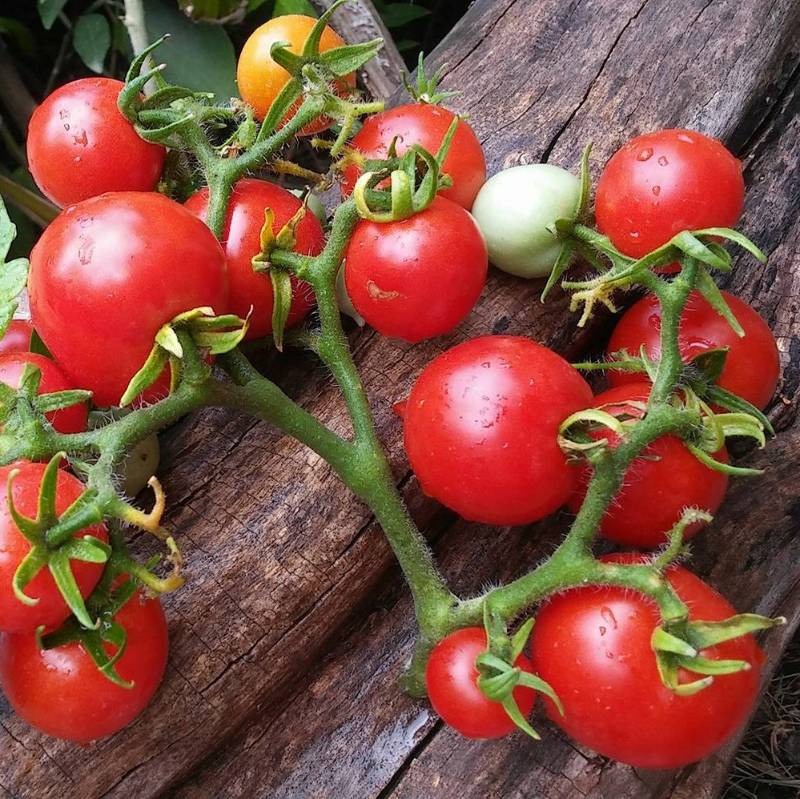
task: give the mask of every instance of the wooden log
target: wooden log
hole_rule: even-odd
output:
[[[725,754],[684,774],[651,778],[580,753],[546,725],[547,739],[539,748],[520,738],[477,747],[442,731],[424,706],[403,696],[395,685],[413,630],[407,597],[368,511],[351,499],[320,460],[266,426],[212,409],[183,421],[167,436],[165,476],[174,528],[191,566],[191,583],[167,602],[174,645],[165,685],[140,722],[110,740],[83,750],[53,741],[30,731],[4,704],[0,709],[0,786],[12,796],[221,796],[475,796],[663,796],[700,785],[712,797],[727,766]],[[446,87],[465,91],[455,105],[470,114],[492,168],[545,158],[574,168],[581,144],[593,137],[599,164],[626,138],[646,128],[682,123],[726,138],[750,159],[751,190],[744,229],[774,255],[767,272],[743,262],[732,287],[763,310],[779,336],[785,367],[783,431],[775,444],[752,459],[772,468],[757,496],[754,483],[737,485],[717,524],[701,538],[694,565],[745,610],[783,610],[797,620],[796,499],[791,481],[796,433],[798,323],[792,297],[797,295],[798,264],[791,245],[798,233],[793,211],[799,193],[792,155],[797,146],[796,93],[798,0],[777,0],[766,13],[759,4],[701,0],[478,1],[435,54],[434,63],[450,62]],[[563,296],[545,306],[538,305],[539,286],[494,273],[479,307],[455,335],[411,348],[363,331],[352,340],[398,480],[461,592],[518,572],[552,549],[567,521],[564,516],[526,529],[498,530],[466,525],[420,496],[399,449],[400,427],[391,410],[429,358],[456,341],[488,331],[530,334],[570,356],[597,342],[598,327],[577,336]],[[301,356],[269,363],[270,374],[323,419],[345,430],[340,402],[324,371]],[[789,630],[767,639],[777,657]]]

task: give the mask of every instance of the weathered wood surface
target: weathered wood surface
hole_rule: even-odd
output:
[[[319,459],[264,425],[211,409],[184,421],[167,435],[165,479],[170,501],[170,520],[192,569],[190,585],[167,601],[173,645],[167,678],[153,705],[131,729],[90,749],[75,748],[35,734],[0,704],[0,794],[16,797],[199,796],[483,799],[487,797],[715,797],[734,749],[681,773],[647,774],[607,762],[571,745],[544,721],[545,741],[535,746],[519,735],[491,744],[470,744],[442,728],[425,706],[402,695],[395,684],[414,634],[410,606],[389,553],[367,510],[351,499]],[[770,468],[758,482],[736,482],[717,520],[696,545],[693,565],[744,610],[786,614],[793,623],[766,639],[773,667],[800,617],[800,548],[796,458],[800,436],[795,414],[800,382],[800,261],[795,251],[800,229],[796,209],[800,200],[798,90],[800,0],[745,0],[478,0],[432,60],[450,65],[445,85],[465,92],[455,105],[468,114],[487,150],[490,169],[544,158],[574,168],[584,141],[595,140],[595,161],[600,164],[627,136],[663,125],[686,125],[723,137],[746,159],[749,188],[744,229],[773,256],[765,270],[743,260],[730,286],[760,309],[779,336],[785,375],[775,413],[779,439],[746,461]],[[353,335],[354,347],[398,480],[458,590],[465,593],[518,573],[550,551],[569,522],[565,515],[531,527],[497,530],[465,524],[421,496],[401,454],[399,425],[390,408],[432,356],[457,340],[488,331],[530,334],[570,356],[598,343],[604,323],[578,336],[563,298],[539,306],[540,286],[493,274],[479,307],[457,333],[445,340],[409,348],[365,331]],[[299,356],[268,365],[279,382],[325,420],[344,427],[338,397],[324,371]]]

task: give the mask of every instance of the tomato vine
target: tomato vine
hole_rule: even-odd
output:
[[[91,554],[130,574],[156,594],[180,585],[178,549],[161,525],[163,497],[157,481],[152,483],[157,499],[153,512],[144,513],[118,494],[115,472],[131,447],[201,406],[227,407],[268,422],[318,453],[376,516],[410,585],[419,629],[417,645],[404,682],[413,695],[425,694],[425,669],[432,649],[455,630],[486,625],[489,652],[480,662],[485,693],[518,717],[510,698],[518,682],[548,692],[548,686],[513,667],[525,641],[511,635],[510,628],[540,600],[569,588],[590,585],[626,587],[657,603],[661,623],[651,642],[666,684],[678,692],[676,656],[683,668],[707,675],[709,664],[697,654],[705,646],[781,622],[747,614],[700,627],[664,572],[681,551],[686,527],[708,516],[689,508],[670,531],[668,544],[653,558],[631,564],[599,559],[591,552],[600,524],[633,461],[656,439],[669,434],[684,440],[701,459],[717,449],[728,435],[747,435],[762,443],[770,425],[761,412],[743,401],[713,392],[704,397],[701,382],[689,380],[679,345],[679,322],[691,292],[698,289],[718,312],[730,314],[710,272],[730,269],[730,257],[716,239],[729,239],[763,260],[761,252],[740,234],[722,227],[679,233],[670,242],[636,260],[621,253],[608,239],[582,223],[588,201],[588,150],[584,159],[580,198],[573,217],[555,222],[562,249],[547,288],[561,278],[574,253],[603,268],[591,279],[563,282],[585,323],[598,303],[613,308],[613,292],[639,285],[656,297],[661,311],[660,354],[656,361],[635,352],[624,357],[624,368],[649,374],[653,385],[643,416],[623,431],[614,449],[586,437],[587,426],[620,425],[611,415],[595,409],[572,414],[562,425],[560,442],[565,452],[588,459],[592,472],[584,500],[567,535],[552,556],[524,576],[472,598],[453,594],[397,490],[342,323],[336,292],[337,277],[356,225],[364,218],[380,223],[405,219],[426,209],[449,180],[440,170],[459,121],[456,116],[439,152],[432,154],[416,145],[400,157],[392,150],[385,159],[361,161],[367,170],[356,182],[353,194],[335,210],[325,248],[315,257],[293,252],[293,221],[274,236],[268,221],[262,234],[261,261],[274,281],[276,342],[282,345],[288,275],[310,284],[316,299],[320,326],[302,333],[302,343],[316,353],[339,385],[353,428],[348,439],[329,429],[256,369],[238,347],[249,321],[231,315],[218,317],[203,309],[189,309],[159,331],[152,354],[125,394],[132,401],[168,367],[172,375],[172,392],[165,398],[88,432],[59,433],[44,420],[43,397],[24,387],[0,391],[4,420],[0,443],[3,464],[19,460],[46,461],[68,452],[71,467],[85,478],[86,492],[46,531],[46,545],[54,550],[66,544],[74,531],[90,523],[133,524],[167,541],[174,572],[164,578],[128,557],[122,536],[112,533],[109,546]],[[345,147],[356,119],[380,110],[383,104],[343,98],[331,88],[373,56],[380,43],[346,46],[319,53],[319,37],[337,3],[315,24],[301,57],[273,44],[272,54],[292,75],[259,126],[245,107],[211,105],[207,96],[164,83],[159,68],[145,67],[161,41],[145,49],[134,61],[118,104],[143,139],[185,154],[199,166],[208,189],[207,226],[221,239],[231,194],[238,180],[258,169],[289,168],[279,157],[288,141],[322,117],[336,120],[341,128],[329,148],[334,157]],[[88,630],[105,611],[99,597],[112,595],[107,579],[87,603],[73,594],[69,605]],[[219,125],[236,128],[222,147],[212,135]],[[45,394],[47,411],[77,398]],[[667,278],[657,268],[678,261],[680,270]],[[714,412],[707,402],[727,403],[730,412]],[[223,377],[203,356],[214,353]],[[156,90],[146,97],[141,93],[152,80]],[[714,462],[720,470],[737,468]],[[705,687],[704,678],[690,685]]]

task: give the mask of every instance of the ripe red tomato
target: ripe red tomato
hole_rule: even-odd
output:
[[[73,81],[61,87],[48,96],[34,112],[29,123],[27,149],[30,170],[40,190],[55,203],[63,207],[111,191],[150,191],[156,186],[162,171],[166,151],[164,147],[144,141],[117,107],[118,95],[125,84],[116,80],[97,77]]]
[[[425,103],[416,103],[396,107],[367,118],[363,126],[351,141],[351,146],[368,159],[377,160],[386,158],[390,144],[396,139],[396,153],[401,156],[414,144],[418,144],[435,156],[455,115],[450,111],[437,105]],[[460,120],[443,165],[443,171],[453,179],[453,185],[440,193],[469,211],[479,190],[486,180],[486,162],[481,146],[473,130],[467,122]],[[357,164],[351,164],[344,171],[342,177],[342,194],[346,197],[350,195],[361,172]]]
[[[160,327],[182,312],[207,305],[219,313],[227,312],[227,279],[224,253],[208,227],[179,204],[157,193],[122,192],[105,194],[68,208],[46,229],[32,251],[29,284],[32,321],[53,356],[75,385],[94,391],[94,403],[101,406],[118,403],[129,382],[145,362]],[[158,399],[168,391],[166,370],[164,378],[141,395],[146,400]]]
[[[743,207],[744,187],[741,164],[719,141],[694,131],[670,128],[636,137],[623,146],[608,162],[597,185],[595,210],[598,227],[622,253],[639,258],[666,243],[679,232],[714,227],[731,227],[738,221]]]
[[[17,390],[26,364],[31,364],[40,370],[41,378],[39,393],[43,394],[69,390],[75,388],[53,361],[43,356],[28,352],[13,352],[0,356],[0,382]],[[79,403],[69,407],[48,413],[46,416],[56,430],[62,433],[78,433],[86,430],[88,411],[86,403]]]
[[[237,65],[237,80],[242,99],[253,108],[257,118],[263,120],[268,113],[271,106],[290,79],[290,74],[271,57],[272,44],[279,42],[287,43],[292,53],[300,54],[317,19],[303,15],[289,14],[273,18],[262,25],[253,32],[243,46]],[[320,53],[346,45],[345,41],[330,27],[325,27],[320,40]],[[322,117],[301,129],[300,135],[312,135],[322,131],[330,126],[332,120]],[[351,73],[340,80],[337,92],[343,96],[355,87],[355,74]],[[301,103],[299,99],[287,116],[291,115]]]
[[[138,591],[118,612],[115,619],[127,631],[127,648],[116,665],[119,676],[133,683],[133,688],[121,687],[108,680],[98,669],[80,643],[74,642],[49,650],[39,650],[34,633],[5,634],[0,637],[0,685],[16,713],[34,727],[48,735],[84,744],[113,734],[133,721],[148,704],[161,681],[166,665],[168,646],[167,623],[158,598],[145,600]],[[109,655],[115,650],[106,645]]]
[[[469,213],[444,197],[436,197],[429,207],[409,218],[398,222],[380,223],[363,220],[356,226],[347,249],[345,264],[345,282],[347,293],[357,312],[381,334],[415,342],[449,332],[463,320],[478,300],[485,283],[488,266],[488,255],[483,236]]]
[[[747,719],[757,694],[763,654],[750,634],[703,650],[702,656],[713,659],[741,659],[752,664],[751,670],[715,677],[711,686],[691,696],[678,696],[662,684],[650,641],[653,630],[661,621],[656,605],[642,595],[624,588],[595,586],[567,591],[553,597],[539,612],[532,636],[532,659],[537,674],[551,685],[564,704],[565,715],[561,717],[550,701],[546,701],[549,717],[576,741],[608,757],[641,768],[675,768],[700,760],[721,746]],[[681,599],[688,605],[692,620],[721,621],[736,613],[726,600],[704,582],[682,567],[673,566],[665,573]],[[609,560],[631,563],[640,559],[634,555],[611,556]],[[683,675],[683,681],[698,679],[698,675]]]
[[[674,436],[662,436],[645,449],[641,457],[634,461],[625,474],[623,487],[614,498],[601,524],[600,532],[603,537],[624,545],[638,547],[656,547],[666,542],[668,532],[680,518],[684,508],[695,507],[714,514],[722,503],[728,483],[727,476],[708,468],[695,458],[680,439]],[[596,396],[593,405],[617,416],[642,417],[643,411],[629,403],[647,401],[651,388],[650,383],[634,383],[613,388]],[[580,473],[579,484],[568,505],[572,512],[577,512],[583,501],[591,471],[588,465],[577,467]],[[612,431],[604,427],[591,433],[594,439],[606,438],[613,449],[621,439]],[[702,524],[695,524],[685,530],[684,539],[690,538],[701,530]],[[727,451],[723,448],[715,456],[719,461],[728,462]]]
[[[30,544],[19,531],[10,514],[7,499],[7,483],[10,472],[14,469],[20,470],[12,484],[14,507],[25,516],[33,519],[37,514],[39,491],[46,464],[22,461],[0,468],[0,630],[11,632],[33,632],[40,624],[55,628],[71,614],[46,566],[23,590],[28,596],[39,599],[38,605],[28,606],[19,601],[13,593],[12,579],[20,563],[30,551]],[[75,477],[64,470],[59,470],[56,494],[56,513],[61,514],[83,493],[85,486]],[[76,581],[84,598],[90,594],[103,573],[103,565],[74,560],[70,562]],[[104,525],[96,525],[75,533],[75,537],[91,535],[105,542],[108,537]]]
[[[745,332],[745,336],[740,338],[698,292],[692,292],[682,315],[679,334],[679,345],[683,359],[688,361],[710,349],[729,348],[724,370],[718,382],[721,387],[745,399],[762,410],[774,395],[780,373],[779,355],[775,339],[767,324],[754,309],[738,298],[726,292],[721,292]],[[658,358],[660,354],[661,309],[656,297],[648,295],[636,303],[623,314],[612,334],[607,351],[611,353],[624,349],[635,356],[643,345],[651,358]],[[635,373],[610,371],[608,377],[612,385],[641,381],[641,376]]]
[[[260,252],[260,232],[264,224],[264,210],[270,207],[274,213],[273,231],[276,235],[301,207],[301,203],[293,194],[279,186],[262,180],[244,179],[237,183],[231,196],[222,242],[227,260],[229,284],[229,310],[243,318],[253,309],[247,336],[250,340],[263,337],[272,332],[273,291],[269,274],[253,272],[252,258]],[[305,255],[317,255],[324,248],[324,235],[321,225],[313,213],[308,212],[295,230],[296,242],[295,251]],[[304,319],[316,301],[309,285],[292,277],[293,297],[286,327],[292,327]],[[208,201],[208,188],[203,188],[187,200],[185,207],[205,221]]]
[[[0,341],[0,355],[4,355],[8,353],[26,352],[30,351],[33,332],[33,327],[29,320],[19,319],[14,319],[10,323]]]
[[[427,366],[412,389],[404,416],[406,453],[424,491],[467,519],[495,525],[526,524],[545,517],[565,503],[575,488],[576,474],[557,444],[559,424],[573,412],[591,406],[591,389],[575,369],[556,353],[524,337],[490,336],[471,339],[446,351]]]
[[[512,732],[517,728],[501,704],[486,697],[478,686],[477,681],[480,676],[475,662],[477,657],[488,649],[486,631],[478,626],[455,631],[439,642],[432,651],[426,669],[426,687],[431,704],[440,717],[450,726],[466,737],[477,739],[497,738]],[[513,695],[523,716],[527,717],[532,711],[536,695],[535,691],[522,685],[514,690]],[[516,667],[532,673],[531,661],[524,655],[520,655],[514,663]]]

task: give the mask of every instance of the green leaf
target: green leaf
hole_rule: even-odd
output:
[[[96,73],[101,74],[104,68],[104,61],[111,44],[111,31],[107,18],[100,14],[86,14],[78,18],[74,28],[73,39],[74,48],[87,67]]]
[[[72,389],[39,395],[36,404],[36,409],[42,413],[47,413],[63,409],[81,403],[90,401],[93,392],[79,389]]]
[[[222,26],[211,22],[194,22],[186,17],[178,8],[174,0],[144,0],[146,24],[149,39],[153,41],[170,32],[171,38],[158,53],[168,65],[163,75],[169,82],[199,91],[214,93],[218,101],[223,102],[238,95],[235,78],[236,68],[236,58],[233,44]]]
[[[730,348],[724,347],[708,350],[694,357],[690,362],[710,383],[715,383],[719,378],[723,372]]]
[[[272,16],[275,17],[297,14],[313,17],[317,17],[317,12],[309,0],[276,0]],[[264,0],[256,0],[255,4],[252,0],[248,10],[256,8],[264,2]]]
[[[45,29],[49,30],[60,13],[66,4],[67,0],[38,0],[37,5],[39,16]]]
[[[15,302],[2,304],[0,306],[0,339],[4,336],[9,325],[13,319],[13,316],[17,308],[17,303]]]
[[[390,29],[401,27],[411,22],[427,16],[431,13],[429,9],[410,3],[389,3],[384,5],[380,11],[380,14],[386,26]]]
[[[168,362],[168,354],[159,345],[155,345],[142,368],[132,378],[119,402],[122,407],[131,403],[141,393],[158,379]]]
[[[540,297],[540,302],[545,302],[547,296],[569,266],[572,259],[574,248],[571,240],[568,239],[563,241],[557,257]]]
[[[35,52],[35,44],[33,36],[30,30],[23,24],[17,20],[7,17],[0,17],[0,35],[4,35],[14,41],[23,53],[29,56],[33,56]]]

